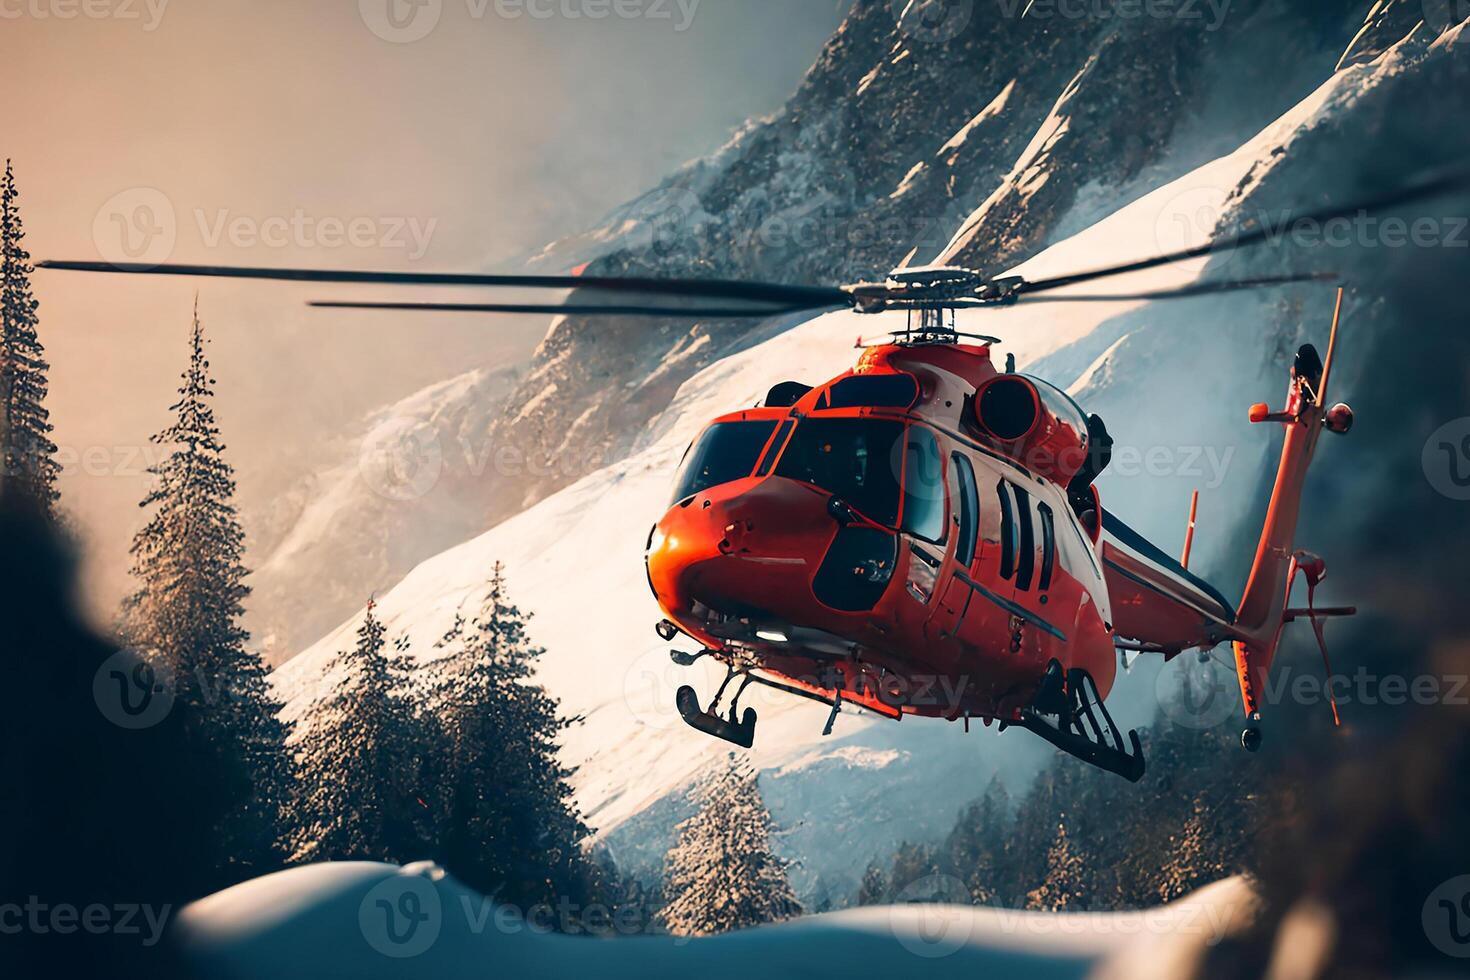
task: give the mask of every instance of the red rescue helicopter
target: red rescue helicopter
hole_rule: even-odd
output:
[[[907,328],[864,350],[852,370],[823,384],[776,384],[759,406],[715,418],[686,452],[668,510],[647,536],[647,580],[666,618],[656,628],[667,642],[682,634],[700,644],[699,653],[672,652],[683,666],[710,655],[728,669],[708,708],[688,685],[677,693],[677,708],[692,727],[747,748],[753,744],[757,715],[739,699],[755,683],[830,705],[827,733],[844,702],[896,719],[908,714],[1025,728],[1089,763],[1136,781],[1146,768],[1137,734],[1122,735],[1103,704],[1116,679],[1118,650],[1174,655],[1231,644],[1246,722],[1241,741],[1251,751],[1260,745],[1261,696],[1285,623],[1309,617],[1320,641],[1322,620],[1354,609],[1288,608],[1293,579],[1302,572],[1313,589],[1326,570],[1319,558],[1295,549],[1295,532],[1307,471],[1323,430],[1346,434],[1354,421],[1350,408],[1325,402],[1343,300],[1340,288],[1325,363],[1310,344],[1297,352],[1283,409],[1253,406],[1251,421],[1281,424],[1286,437],[1265,523],[1242,600],[1235,605],[1187,568],[1193,517],[1182,561],[1170,557],[1104,509],[1094,482],[1109,462],[1111,439],[1103,422],[1053,385],[992,361],[993,338],[958,331],[956,312],[1047,300],[1162,299],[1333,278],[1319,273],[1209,283],[1131,296],[1047,296],[1053,290],[1263,242],[1273,233],[1259,228],[1154,258],[1035,282],[949,267],[901,268],[882,281],[830,287],[704,280],[370,272],[42,261],[47,269],[349,283],[575,289],[572,303],[541,304],[325,301],[314,306],[398,310],[693,317],[759,317],[842,308],[864,313],[907,311]],[[1421,179],[1370,201],[1296,217],[1316,222],[1421,200],[1467,184],[1463,172]]]

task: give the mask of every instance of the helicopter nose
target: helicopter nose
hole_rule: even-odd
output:
[[[788,597],[809,595],[813,575],[837,532],[837,524],[827,512],[826,496],[810,486],[779,478],[742,480],[703,492],[674,506],[656,526],[650,539],[647,561],[650,584],[666,610],[691,612],[697,603],[727,615],[776,616]]]

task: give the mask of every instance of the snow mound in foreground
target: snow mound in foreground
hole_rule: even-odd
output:
[[[1165,907],[1126,913],[1040,913],[945,905],[902,905],[849,910],[702,940],[650,935],[603,940],[549,933],[557,913],[523,915],[471,891],[430,863],[399,867],[369,863],[339,863],[296,868],[247,882],[190,905],[181,912],[177,931],[186,955],[202,976],[269,977],[273,980],[343,975],[359,978],[556,977],[733,980],[848,976],[858,963],[864,975],[949,977],[1022,976],[1033,978],[1069,978],[1112,973],[1125,966],[1134,980],[1177,976],[1210,944],[1239,929],[1254,914],[1257,898],[1242,878],[1226,879]]]

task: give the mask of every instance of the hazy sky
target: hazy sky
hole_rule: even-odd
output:
[[[841,18],[840,0],[102,0],[0,0],[0,83],[8,94],[0,154],[13,158],[32,257],[461,270],[494,267],[592,221],[683,162],[713,150],[748,116],[778,109]],[[183,361],[190,307],[196,287],[220,382],[217,409],[248,503],[313,465],[323,441],[370,409],[474,364],[525,356],[544,331],[545,321],[418,320],[305,311],[302,299],[344,290],[141,278],[83,277],[42,271],[33,280],[52,368],[50,408],[69,467],[63,493],[93,549],[92,576],[110,602],[121,590],[126,541],[140,521],[141,447],[163,421]]]

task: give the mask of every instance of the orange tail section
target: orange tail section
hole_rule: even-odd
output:
[[[1319,558],[1295,551],[1294,545],[1307,473],[1323,429],[1344,433],[1352,426],[1352,412],[1345,404],[1325,408],[1325,398],[1334,356],[1344,293],[1339,288],[1326,361],[1320,361],[1310,344],[1298,351],[1284,410],[1272,413],[1265,404],[1252,407],[1252,422],[1278,422],[1285,427],[1285,439],[1277,474],[1257,552],[1234,623],[1234,654],[1245,714],[1252,725],[1243,737],[1247,748],[1254,748],[1260,737],[1253,724],[1259,720],[1262,696],[1284,624],[1300,616],[1310,616],[1316,626],[1319,616],[1349,614],[1348,610],[1288,610],[1292,581],[1297,571],[1312,569],[1312,586],[1325,572]]]

